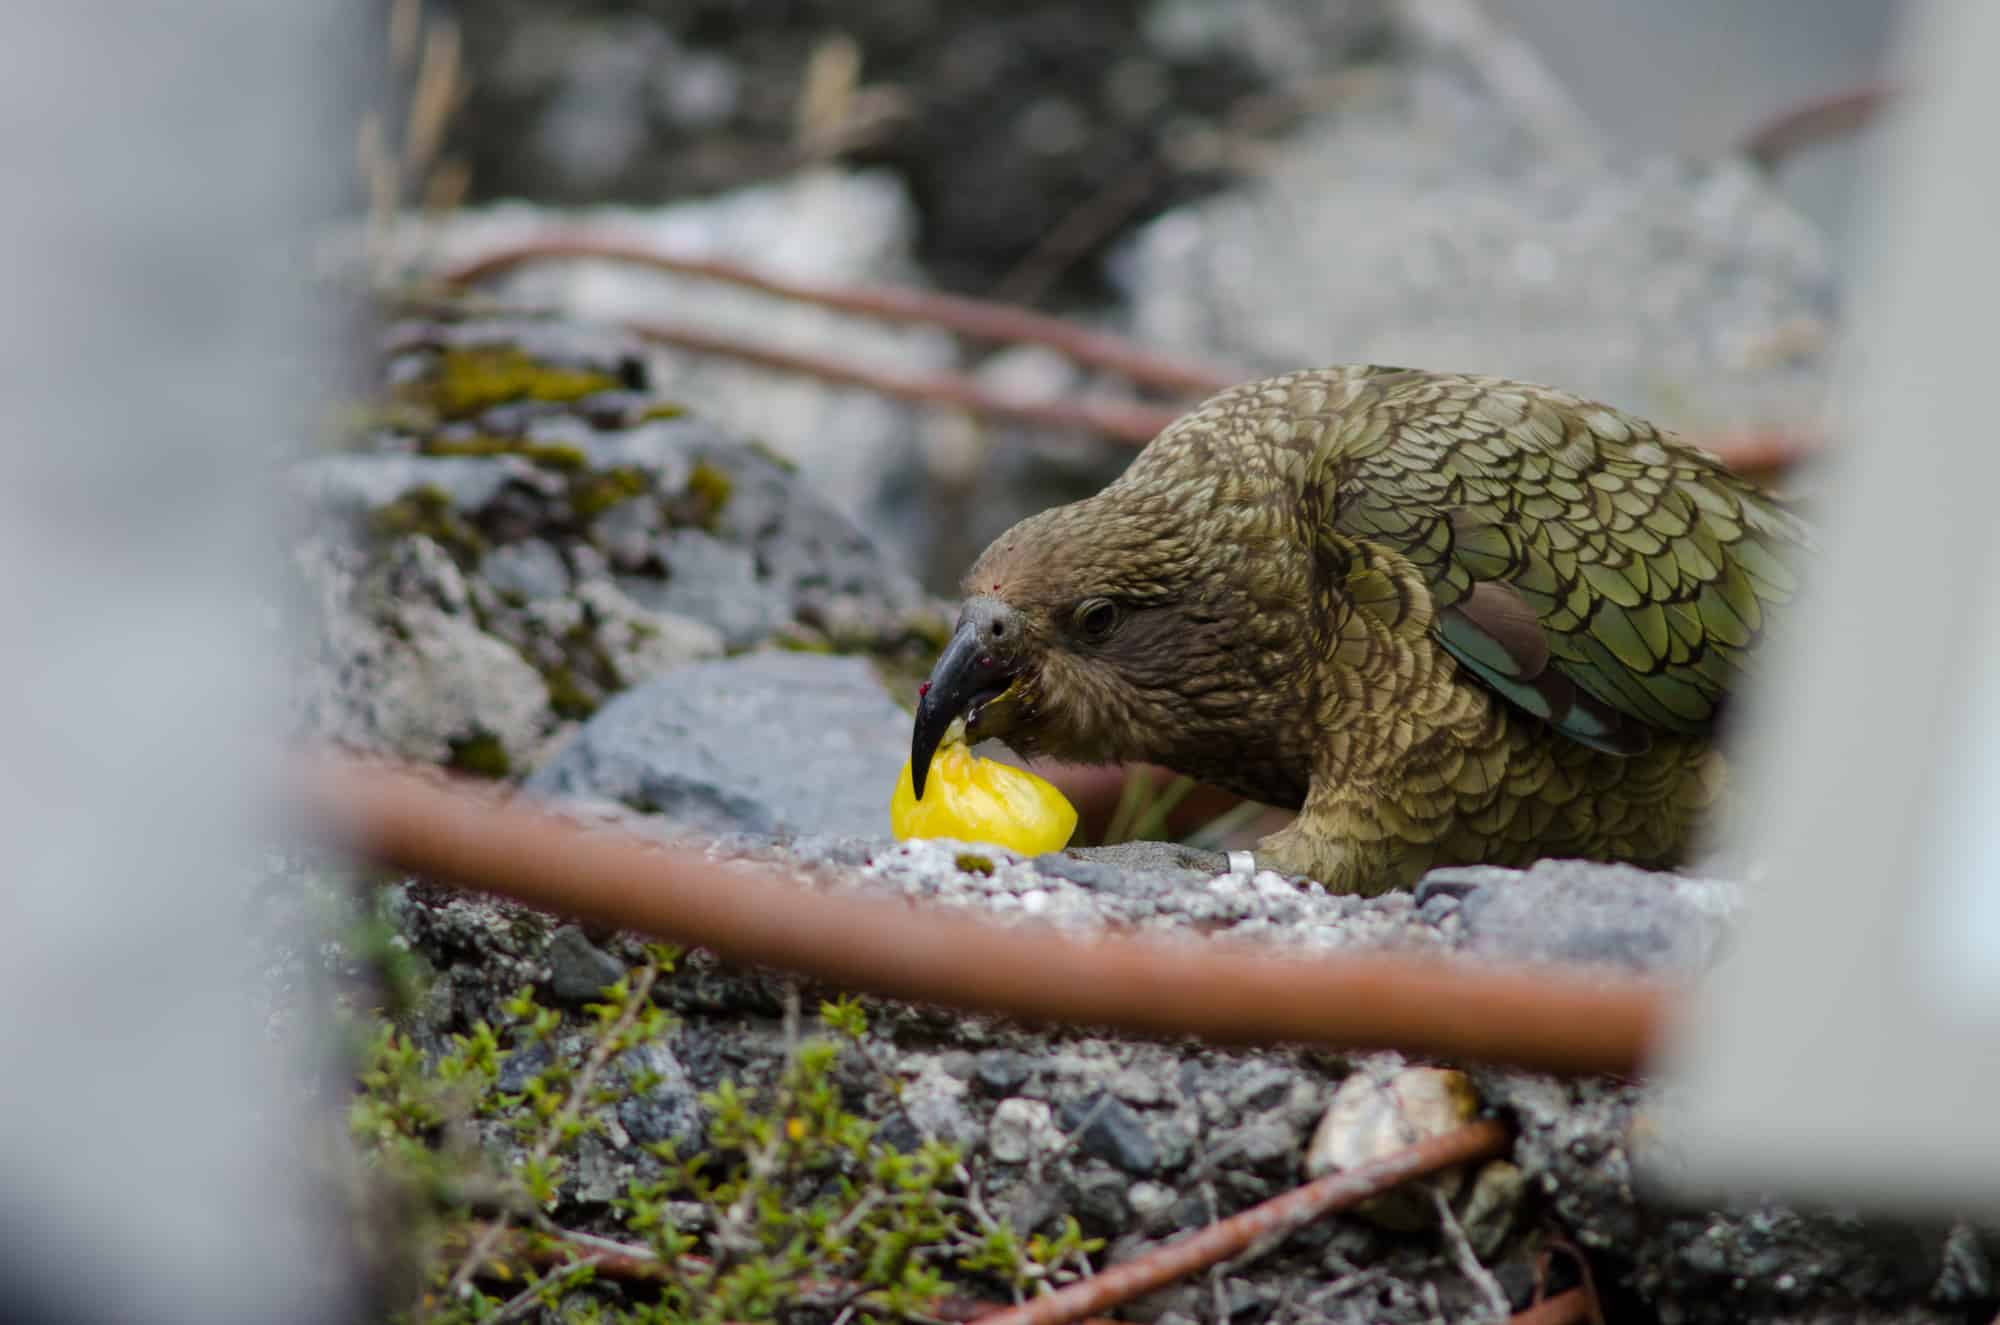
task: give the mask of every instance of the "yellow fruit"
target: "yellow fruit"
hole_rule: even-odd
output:
[[[915,796],[910,762],[905,761],[890,806],[891,829],[897,838],[936,837],[991,844],[1029,855],[1061,850],[1075,831],[1078,813],[1055,786],[1028,771],[973,755],[964,744],[947,740],[934,756],[921,802]]]

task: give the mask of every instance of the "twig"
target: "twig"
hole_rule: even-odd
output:
[[[558,231],[449,267],[439,278],[448,285],[471,285],[524,264],[554,259],[602,259],[720,281],[780,297],[883,320],[923,323],[996,344],[1044,344],[1078,363],[1114,372],[1133,381],[1180,392],[1206,394],[1238,380],[1231,374],[1146,349],[1120,337],[1092,331],[1065,320],[1005,304],[903,287],[839,287],[775,276],[726,259],[671,254],[642,244],[579,231]]]
[[[583,827],[522,803],[496,805],[488,792],[454,790],[440,780],[342,760],[320,765],[302,787],[316,816],[364,854],[394,867],[475,886],[556,913],[710,949],[726,960],[789,969],[856,991],[1037,1021],[1115,1028],[1150,1035],[1200,1035],[1219,1042],[1310,1043],[1347,1048],[1381,1048],[1554,1071],[1633,1073],[1643,1062],[1667,1014],[1669,991],[1653,982],[1386,953],[1302,956],[1271,945],[1113,936],[1077,937],[1034,923],[1004,924],[888,898],[818,891],[768,872],[717,865],[701,853]]]
[[[1480,1121],[1348,1171],[1328,1175],[1178,1240],[1165,1244],[1103,1272],[1093,1278],[1022,1305],[981,1318],[980,1325],[1065,1325],[1087,1315],[1107,1310],[1229,1258],[1277,1232],[1294,1230],[1328,1213],[1341,1210],[1432,1172],[1501,1153],[1508,1144],[1508,1134],[1500,1122]]]
[[[1109,399],[1050,400],[1040,401],[1013,399],[993,392],[968,375],[948,373],[917,375],[894,373],[816,354],[786,350],[684,326],[648,321],[634,321],[623,324],[628,331],[646,340],[697,353],[715,355],[828,382],[863,388],[892,398],[957,408],[1058,430],[1082,430],[1134,445],[1143,445],[1179,415],[1177,410]]]
[[[1506,1321],[1510,1313],[1510,1303],[1506,1292],[1495,1276],[1481,1262],[1450,1204],[1434,1186],[1430,1191],[1430,1197],[1437,1210],[1444,1239],[1450,1248],[1461,1271],[1485,1299],[1496,1324]]]
[[[546,1272],[505,1303],[491,1316],[485,1318],[485,1325],[501,1325],[522,1315],[536,1304],[540,1292],[550,1284],[584,1266],[596,1267],[599,1258],[591,1257],[580,1261],[568,1261]]]

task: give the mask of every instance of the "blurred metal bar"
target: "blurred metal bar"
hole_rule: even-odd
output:
[[[812,890],[752,869],[719,866],[699,854],[575,826],[523,803],[508,804],[425,777],[332,761],[311,771],[303,784],[306,807],[357,849],[388,865],[499,894],[558,913],[705,947],[732,961],[772,965],[881,995],[1038,1021],[1110,1027],[1152,1035],[1198,1035],[1219,1042],[1305,1042],[1350,1049],[1388,1048],[1569,1073],[1636,1072],[1649,1051],[1669,993],[1650,983],[1387,954],[1308,957],[1275,949],[1206,941],[1073,937],[1040,925],[1005,926],[893,899]]]

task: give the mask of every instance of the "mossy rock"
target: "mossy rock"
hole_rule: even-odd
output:
[[[615,376],[596,370],[562,367],[540,362],[515,345],[449,347],[440,352],[431,376],[404,386],[398,395],[433,406],[443,418],[472,417],[495,405],[524,400],[563,403],[621,387]]]
[[[444,548],[462,565],[475,567],[488,549],[487,539],[477,529],[458,514],[448,493],[437,485],[425,484],[408,490],[393,501],[373,511],[369,517],[369,529],[379,540],[388,541],[415,536],[428,537]]]

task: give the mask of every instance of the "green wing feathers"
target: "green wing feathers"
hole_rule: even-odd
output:
[[[1653,730],[1692,734],[1708,729],[1772,614],[1796,593],[1795,565],[1808,540],[1805,527],[1754,485],[1641,420],[1554,390],[1498,380],[1383,370],[1367,376],[1336,435],[1326,471],[1338,484],[1329,518],[1338,533],[1386,545],[1414,564],[1434,596],[1433,631],[1442,646],[1493,690],[1584,744],[1624,754],[1645,749]]]

